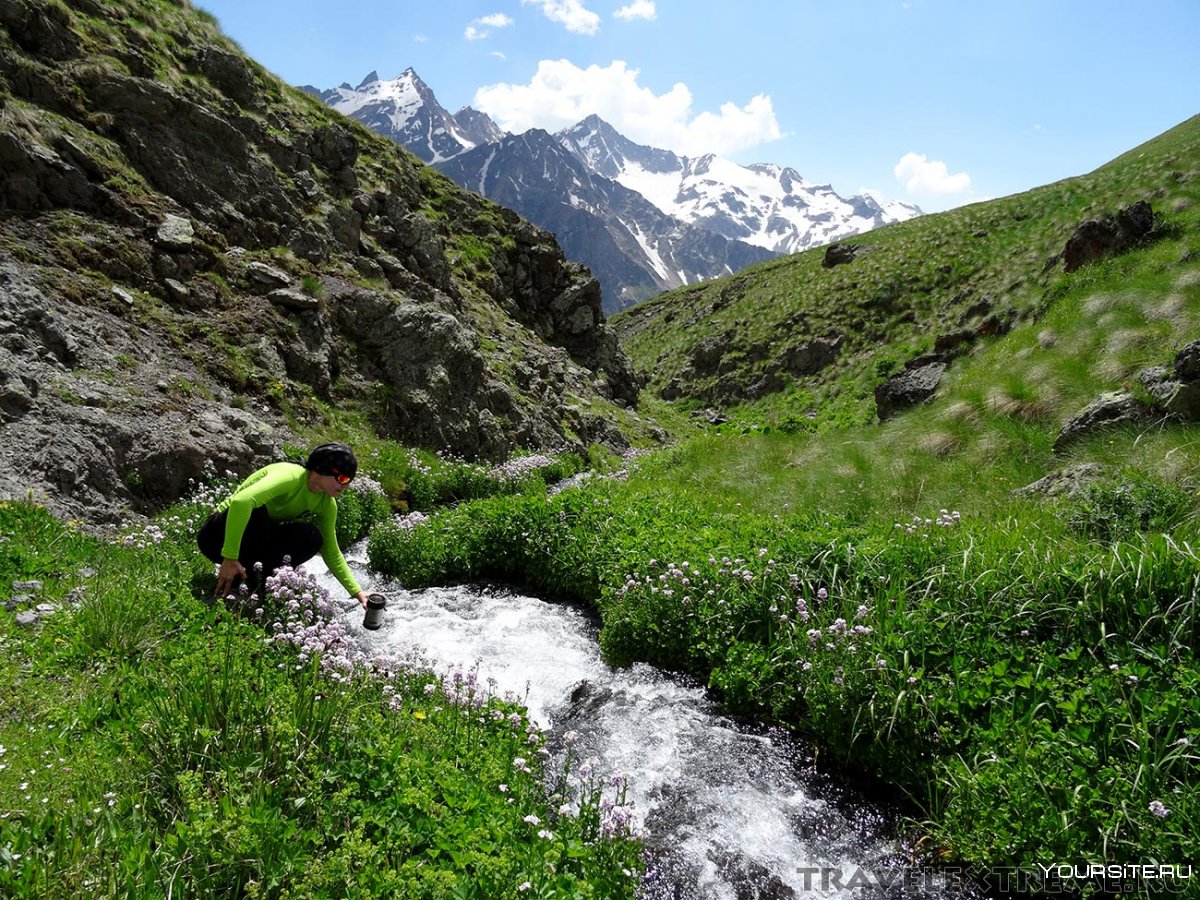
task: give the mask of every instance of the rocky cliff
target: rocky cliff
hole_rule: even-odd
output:
[[[172,501],[207,462],[242,472],[275,456],[284,442],[353,422],[370,422],[383,436],[471,457],[501,457],[516,446],[549,447],[603,441],[620,447],[641,424],[636,416],[637,385],[628,361],[605,324],[597,282],[587,271],[566,262],[551,234],[456,186],[396,146],[267,73],[221,34],[214,21],[185,2],[132,0],[0,0],[0,495],[42,495],[61,510],[101,517]]]

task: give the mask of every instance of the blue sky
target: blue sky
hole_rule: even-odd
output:
[[[409,0],[196,0],[249,55],[289,82],[326,88],[359,81],[372,70],[389,79],[411,65],[451,112],[466,104],[486,111],[505,129],[518,132],[534,126],[556,131],[595,111],[632,140],[690,155],[711,151],[741,163],[769,162],[792,167],[809,181],[828,182],[844,197],[866,189],[934,211],[1021,191],[1087,172],[1200,112],[1200,0],[740,0]]]

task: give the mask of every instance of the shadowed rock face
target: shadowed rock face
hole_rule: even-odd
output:
[[[245,57],[189,6],[162,8],[145,0],[62,5],[42,0],[0,2],[0,428],[0,495],[19,496],[30,490],[66,512],[103,518],[175,500],[207,462],[242,474],[278,456],[283,442],[297,439],[288,423],[320,430],[326,409],[355,405],[388,437],[470,457],[500,457],[516,446],[561,447],[596,439],[623,447],[615,405],[636,406],[638,390],[632,367],[605,324],[595,278],[566,260],[551,234],[455,186],[394,146],[281,83]],[[127,26],[130,18],[156,23],[146,34]]]
[[[1088,263],[1128,250],[1146,240],[1152,233],[1155,223],[1154,214],[1150,204],[1143,200],[1121,209],[1115,214],[1087,221],[1079,225],[1067,242],[1062,255],[1064,270],[1070,274]]]

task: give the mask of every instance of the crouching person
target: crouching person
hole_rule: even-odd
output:
[[[357,462],[352,449],[341,443],[327,443],[313,449],[304,466],[287,462],[272,463],[248,476],[203,524],[196,538],[201,552],[219,566],[215,596],[226,596],[244,582],[250,590],[264,592],[266,578],[287,561],[297,567],[320,552],[331,573],[365,608],[366,596],[347,565],[336,538],[337,496],[350,484],[356,474]]]

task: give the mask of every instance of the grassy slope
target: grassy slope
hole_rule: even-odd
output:
[[[1140,199],[1148,199],[1176,232],[1157,264],[1166,269],[1197,248],[1196,231],[1200,207],[1200,119],[1194,118],[1090,174],[1016,195],[878,229],[849,241],[870,250],[849,265],[822,269],[822,248],[760,264],[727,278],[666,293],[612,319],[638,369],[650,379],[647,394],[655,394],[683,370],[694,347],[708,337],[729,341],[734,377],[745,386],[770,369],[785,347],[835,333],[846,337],[839,361],[819,375],[795,380],[788,387],[738,411],[747,420],[779,424],[790,415],[815,414],[815,424],[869,421],[873,415],[873,389],[880,377],[919,353],[930,350],[936,337],[979,324],[984,316],[1036,318],[1079,282],[1094,278],[1092,271],[1063,275],[1061,266],[1045,271],[1045,260],[1060,252],[1078,222],[1105,214]],[[684,397],[711,389],[717,376],[695,381]],[[1145,284],[1148,290],[1171,292],[1169,281]]]

